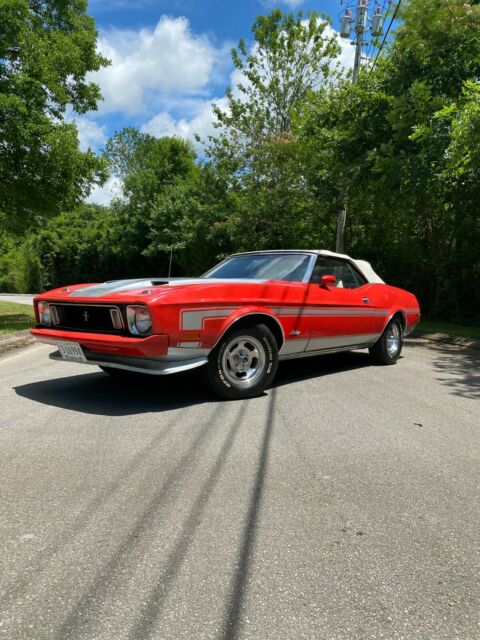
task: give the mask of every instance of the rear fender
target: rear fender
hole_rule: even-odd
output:
[[[382,334],[387,326],[395,315],[400,315],[402,319],[402,323],[403,335],[406,336],[410,334],[418,323],[420,319],[420,310],[417,308],[395,308],[389,313],[382,329]]]
[[[395,315],[400,315],[402,319],[402,327],[404,331],[407,325],[407,318],[405,313],[401,308],[397,308],[397,309],[392,310],[388,315],[383,325],[382,330],[382,334]]]

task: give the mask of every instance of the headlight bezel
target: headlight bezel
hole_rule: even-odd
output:
[[[145,305],[128,305],[126,308],[127,324],[129,332],[133,335],[138,336],[146,336],[150,334],[152,329],[152,320],[149,308]]]

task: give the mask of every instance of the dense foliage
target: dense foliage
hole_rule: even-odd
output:
[[[42,219],[75,206],[88,194],[92,184],[104,180],[104,163],[91,152],[83,153],[79,150],[76,126],[63,120],[68,106],[78,114],[95,108],[100,95],[98,86],[85,80],[87,72],[100,69],[107,61],[96,52],[96,33],[93,19],[86,14],[87,0],[0,0],[0,222],[15,232],[21,231]]]
[[[310,96],[310,110],[303,122],[302,142],[311,148],[310,180],[316,183],[318,191],[328,197],[321,208],[326,212],[333,203],[332,217],[338,208],[345,176],[348,182],[349,208],[348,248],[352,253],[369,257],[386,279],[417,292],[427,312],[434,316],[477,317],[480,313],[480,275],[479,144],[480,8],[462,0],[444,0],[433,3],[423,0],[412,0],[406,7],[393,46],[373,73],[364,73],[355,87],[345,82],[324,96],[318,94]]]
[[[238,86],[227,94],[228,108],[217,111],[217,135],[206,143],[205,158],[197,158],[190,143],[174,138],[156,139],[130,128],[118,133],[108,142],[104,156],[112,172],[123,180],[123,194],[107,208],[82,205],[41,224],[20,243],[6,233],[0,234],[0,289],[36,290],[70,282],[166,274],[173,255],[173,275],[199,274],[224,255],[236,250],[291,247],[335,248],[337,214],[348,190],[346,253],[369,260],[388,281],[416,292],[428,316],[476,320],[480,318],[480,11],[474,0],[411,0],[405,3],[395,38],[372,71],[365,67],[356,84],[337,68],[339,49],[328,25],[314,14],[306,20],[276,11],[255,21],[251,47],[242,42],[232,55],[238,72]]]

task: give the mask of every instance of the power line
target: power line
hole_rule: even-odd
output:
[[[373,64],[370,70],[368,77],[370,77],[371,73],[372,73],[377,62],[383,47],[386,41],[386,39],[392,26],[397,14],[402,1],[403,0],[398,0],[398,2],[391,20],[380,46]]]
[[[381,13],[386,16],[389,12],[393,3],[393,0],[383,0],[381,7]],[[368,48],[366,52],[365,56],[371,63],[371,57],[373,56],[373,52],[376,47],[373,38],[371,38]],[[388,8],[386,7],[388,3]]]
[[[377,38],[381,36],[383,32],[383,25],[386,16],[390,13],[394,0],[375,0],[375,10],[374,15],[370,15],[368,8],[369,0],[340,0],[340,4],[346,6],[343,15],[339,15],[340,27],[340,37],[344,39],[350,39],[352,27],[355,33],[354,41],[350,43],[355,46],[355,59],[353,67],[353,73],[352,82],[356,82],[358,74],[362,61],[367,61],[371,66],[375,48],[377,48]],[[369,30],[371,35],[369,42],[366,41],[364,36]],[[367,26],[370,21],[372,26]],[[382,45],[386,42],[384,38]],[[390,30],[391,23],[388,30]]]

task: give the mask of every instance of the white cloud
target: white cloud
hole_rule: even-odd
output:
[[[215,104],[225,111],[228,107],[228,102],[225,97],[210,100],[186,99],[183,104],[189,115],[175,119],[167,109],[163,109],[144,124],[141,129],[143,133],[148,133],[157,137],[168,136],[176,136],[192,140],[197,133],[203,141],[210,135],[214,134],[216,130],[213,125],[215,118],[211,106]],[[340,56],[335,60],[346,70],[353,67],[355,51],[349,43],[341,39],[338,32],[329,25],[327,25],[324,33],[325,37],[335,36],[341,48]],[[241,82],[245,87],[250,83],[239,69],[234,69],[230,76],[230,85],[235,98],[242,99],[243,93],[236,87]],[[182,101],[173,101],[172,106],[177,109],[182,107]]]
[[[97,123],[87,118],[78,118],[75,122],[78,132],[78,136],[81,150],[86,151],[90,148],[96,150],[106,142],[106,126],[97,124]]]
[[[103,33],[99,41],[99,48],[102,54],[111,60],[112,65],[92,74],[92,79],[100,85],[104,100],[99,106],[100,113],[118,111],[130,115],[141,114],[148,110],[147,103],[163,95],[178,93],[185,95],[197,94],[206,88],[211,79],[215,63],[221,59],[221,54],[212,44],[207,36],[192,34],[187,18],[172,18],[162,15],[154,30],[144,29],[138,32],[123,30],[111,30]]]
[[[159,113],[142,126],[141,130],[143,133],[147,133],[157,137],[176,135],[177,130],[182,120],[177,123],[167,111],[164,111]]]
[[[175,120],[168,111],[163,111],[157,114],[141,127],[142,132],[151,134],[157,137],[166,136],[178,136],[187,139],[193,140],[196,133],[204,140],[215,132],[214,124],[214,116],[212,108],[214,103],[221,108],[226,110],[228,104],[226,97],[221,99],[200,101],[198,102],[191,118],[182,118]]]
[[[122,195],[122,190],[123,182],[118,178],[112,175],[103,186],[95,186],[85,202],[92,204],[98,204],[106,206],[111,202],[111,200]]]
[[[224,110],[229,106],[226,97],[206,99],[202,96],[211,85],[220,64],[226,64],[226,47],[217,50],[205,36],[192,34],[187,18],[171,18],[163,16],[153,30],[145,29],[138,32],[125,30],[112,30],[103,33],[100,45],[102,52],[112,60],[112,65],[94,75],[106,100],[100,107],[100,114],[116,111],[129,115],[143,116],[142,132],[158,136],[175,136],[193,140],[196,133],[204,140],[215,132],[212,105],[216,104]],[[77,120],[81,149],[97,149],[106,142],[106,126],[84,117]],[[338,32],[328,25],[324,36],[336,35],[341,48],[341,53],[338,60],[345,69],[353,67],[354,47],[338,37]],[[95,189],[89,197],[88,202],[108,203],[112,197],[112,191],[119,191],[118,184],[111,180],[104,187]],[[237,68],[230,75],[230,84],[234,96],[241,99],[243,94],[236,88],[239,83],[248,84],[247,80]]]

